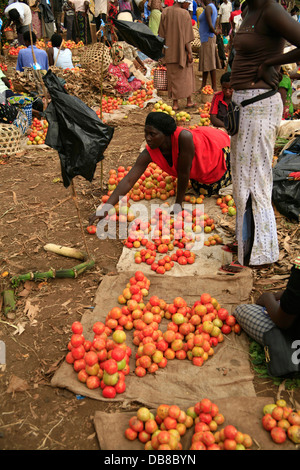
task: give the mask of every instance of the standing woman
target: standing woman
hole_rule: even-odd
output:
[[[185,98],[187,99],[186,108],[194,107],[192,100],[192,95],[195,90],[195,82],[193,66],[193,60],[191,47],[191,43],[194,39],[194,34],[192,26],[191,17],[187,9],[189,6],[189,2],[184,0],[175,0],[173,5],[164,9],[162,13],[158,34],[165,39],[165,43],[164,56],[167,67],[168,93],[169,98],[173,99],[173,108],[175,111],[179,109],[178,100]]]
[[[79,39],[81,41],[86,45],[91,43],[91,36],[89,20],[88,16],[89,6],[89,1],[85,0],[73,0],[68,2],[73,8],[75,12],[75,21],[76,35]]]
[[[204,0],[205,8],[199,18],[199,30],[201,45],[199,52],[199,69],[202,73],[202,87],[206,87],[208,75],[210,72],[211,81],[213,90],[217,92],[216,70],[221,68],[220,60],[217,51],[216,40],[217,32],[215,28],[218,15],[217,9],[214,3],[210,0]]]
[[[28,5],[30,6],[32,17],[32,28],[39,40],[42,36],[42,25],[40,17],[39,0],[29,0]]]
[[[240,115],[239,131],[231,140],[231,165],[233,185],[233,194],[237,209],[236,231],[239,263],[257,267],[274,263],[278,260],[279,253],[276,222],[272,205],[272,161],[276,134],[280,124],[283,108],[281,97],[277,91],[280,78],[280,65],[297,62],[300,58],[300,25],[274,0],[247,0],[247,7],[243,22],[234,38],[234,46],[236,53],[232,66],[231,85],[234,91],[232,100],[239,104],[244,100],[259,97],[258,101],[241,108]],[[297,47],[291,51],[283,54],[284,46],[286,41]],[[274,94],[264,99],[260,95],[273,90]]]
[[[158,35],[158,32],[161,18],[161,14],[163,9],[161,0],[149,0],[148,3],[148,10],[150,10],[149,23],[149,28],[152,30],[153,34]]]

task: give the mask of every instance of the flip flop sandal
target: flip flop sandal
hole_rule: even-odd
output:
[[[219,268],[219,272],[220,271],[231,274],[235,274],[241,272],[244,268],[245,270],[245,266],[243,266],[238,263],[232,262],[232,263],[221,266],[221,268]]]
[[[225,252],[236,253],[238,252],[238,247],[237,243],[231,243],[227,244],[223,246],[222,245],[222,250],[227,251]]]

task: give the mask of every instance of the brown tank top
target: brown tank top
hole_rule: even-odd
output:
[[[242,24],[235,36],[233,44],[236,52],[232,66],[231,77],[231,85],[234,90],[254,88],[256,89],[263,88],[268,89],[271,87],[262,80],[252,85],[256,78],[258,67],[268,58],[283,53],[285,39],[279,36],[259,33],[257,30],[257,26],[264,10],[262,9],[254,25],[249,25],[245,26]],[[281,68],[278,65],[278,70]]]

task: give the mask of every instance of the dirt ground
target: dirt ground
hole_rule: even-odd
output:
[[[88,398],[78,397],[66,390],[53,388],[50,384],[52,376],[65,357],[70,336],[70,328],[73,321],[79,320],[89,307],[94,306],[94,296],[104,274],[116,272],[116,265],[122,250],[121,242],[113,240],[101,241],[95,236],[86,235],[88,250],[95,260],[95,267],[75,279],[57,279],[36,283],[30,281],[19,285],[16,317],[12,320],[7,319],[2,313],[0,317],[0,338],[6,345],[6,368],[0,372],[0,450],[100,450],[92,418],[97,410],[113,411],[119,406],[112,402],[108,405]],[[8,271],[10,275],[1,278],[0,290],[9,287],[10,276],[31,271],[46,271],[51,268],[59,269],[74,267],[76,261],[46,252],[43,247],[47,242],[84,249],[78,217],[70,189],[65,189],[62,183],[58,153],[50,149],[29,149],[23,156],[9,158],[6,164],[0,165],[0,274]],[[115,168],[121,164],[127,166],[134,162],[143,141],[143,123],[149,109],[131,111],[128,118],[116,123],[114,137],[106,152],[103,166],[105,183],[110,168]],[[101,194],[101,168],[99,164],[92,184],[78,176],[75,180],[78,202],[84,227],[99,202]],[[255,386],[258,396],[277,396],[279,392],[288,399],[289,394],[274,386],[271,380],[256,377]],[[297,227],[280,217],[280,229],[288,236],[296,233]],[[300,392],[296,390],[294,396],[300,404]],[[194,121],[200,116],[195,109]],[[106,183],[102,192],[106,193]],[[287,252],[281,258],[286,259]]]

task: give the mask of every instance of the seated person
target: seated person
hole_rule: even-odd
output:
[[[14,95],[14,94],[10,88],[10,84],[8,79],[0,67],[0,101],[1,103],[5,103],[7,98]]]
[[[118,80],[115,86],[115,88],[121,95],[128,94],[139,89],[141,86],[141,81],[134,77],[131,73],[128,66],[124,61],[124,54],[123,49],[120,43],[115,43],[111,48],[110,54],[111,52],[112,62],[108,68],[108,73],[116,77]]]
[[[265,332],[276,326],[280,329],[290,332],[294,339],[300,339],[300,333],[300,256],[298,256],[294,262],[286,289],[282,292],[274,293],[267,292],[261,295],[255,304],[239,305],[236,309],[233,314],[243,330],[258,343],[263,345],[263,336]]]
[[[213,126],[220,128],[225,128],[224,123],[224,119],[226,115],[228,106],[232,98],[233,89],[231,88],[230,81],[231,76],[230,72],[227,72],[222,75],[220,80],[222,91],[215,93],[213,97],[210,109],[210,119]]]
[[[63,45],[61,46],[63,40],[60,34],[54,33],[51,38],[52,47],[47,50],[48,56],[49,66],[53,66],[54,64],[58,67],[60,67],[64,69],[69,68],[73,68],[72,57],[72,53],[70,49],[64,47]]]
[[[22,72],[24,71],[24,67],[28,67],[32,68],[34,65],[34,59],[33,57],[30,36],[30,32],[26,31],[23,36],[24,41],[26,48],[19,51],[17,61],[16,70]],[[37,38],[34,32],[32,32],[33,51],[38,65],[41,70],[48,70],[48,56],[46,51],[37,48],[35,45]]]

